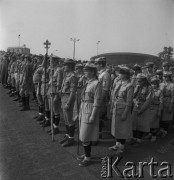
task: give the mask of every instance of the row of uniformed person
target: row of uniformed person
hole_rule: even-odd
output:
[[[120,66],[116,68],[111,76],[110,71],[107,69],[106,60],[104,57],[98,59],[93,63],[88,63],[84,66],[80,64],[75,65],[74,61],[70,59],[64,60],[63,65],[60,57],[52,57],[53,69],[50,68],[49,61],[45,58],[42,63],[34,67],[31,61],[31,58],[27,56],[21,56],[17,61],[12,59],[8,74],[9,76],[8,82],[12,90],[20,91],[19,95],[22,99],[24,111],[30,109],[28,103],[29,94],[34,86],[36,93],[39,106],[39,114],[35,119],[44,127],[50,126],[50,98],[53,97],[53,134],[59,133],[60,114],[62,109],[66,129],[66,133],[64,137],[59,143],[64,147],[69,146],[74,144],[75,119],[79,119],[80,131],[80,139],[84,147],[84,155],[78,157],[80,167],[90,164],[91,150],[91,142],[97,142],[102,133],[103,124],[107,117],[108,106],[112,121],[111,124],[111,133],[116,139],[116,144],[108,149],[114,150],[118,153],[123,152],[126,141],[131,138],[133,143],[141,143],[144,134],[152,133],[152,140],[156,140],[157,131],[160,127],[160,132],[163,136],[167,134],[169,123],[173,117],[173,109],[174,87],[172,81],[173,75],[169,70],[169,63],[163,62],[163,71],[159,70],[154,70],[154,63],[147,63],[145,67],[141,67],[136,64],[133,68],[133,75],[131,69],[125,66]],[[53,92],[51,92],[51,86],[53,83]],[[4,74],[0,73],[2,78]],[[1,65],[1,72],[3,69]]]

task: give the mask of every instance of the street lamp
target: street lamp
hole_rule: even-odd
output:
[[[71,38],[70,37],[71,42],[72,40],[74,44],[73,53],[73,60],[75,60],[75,46],[76,42],[80,40],[80,39],[73,38],[75,39]]]
[[[98,48],[100,41],[99,41],[95,44],[97,44],[97,56],[98,54]]]

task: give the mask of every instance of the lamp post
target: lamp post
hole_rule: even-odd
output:
[[[95,44],[97,44],[97,56],[98,54],[98,49],[100,41],[99,41]]]
[[[77,43],[80,39],[73,38],[75,39],[71,38],[70,37],[71,42],[72,40],[74,45],[73,50],[73,60],[75,60],[75,49],[76,41]]]
[[[19,46],[20,48],[20,33],[18,36]]]

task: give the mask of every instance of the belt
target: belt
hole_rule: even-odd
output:
[[[70,93],[61,93],[62,96],[66,95],[70,95]]]

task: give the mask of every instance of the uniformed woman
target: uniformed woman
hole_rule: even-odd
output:
[[[132,113],[131,118],[133,122],[133,137],[134,142],[136,142],[141,143],[142,139],[142,137],[150,132],[150,116],[151,118],[150,110],[150,106],[152,98],[152,88],[146,76],[145,75],[140,73],[140,74],[137,75],[137,86],[135,87],[133,103],[133,109]]]
[[[129,68],[125,67],[120,67],[119,73],[119,77],[120,81],[117,84],[114,90],[113,95],[114,101],[111,129],[111,133],[116,139],[116,144],[108,149],[111,150],[116,150],[116,153],[120,153],[123,152],[126,139],[130,139],[132,136],[132,123],[130,118],[132,105],[133,96],[134,88],[131,82],[130,77],[130,72]]]
[[[166,135],[168,130],[169,124],[172,120],[173,118],[173,109],[174,95],[174,91],[173,87],[172,78],[171,80],[172,73],[168,71],[169,72],[164,72],[163,77],[164,79],[160,86],[162,92],[164,97],[164,103],[162,115],[161,122],[161,128],[162,136],[164,136]]]
[[[151,80],[151,83],[153,90],[152,100],[150,106],[150,112],[151,116],[149,117],[150,119],[151,124],[150,125],[150,130],[152,135],[151,138],[151,142],[156,141],[156,135],[157,131],[159,128],[159,121],[161,116],[163,105],[163,95],[161,91],[159,86],[160,82],[160,78],[159,80],[158,76],[154,76]]]
[[[81,161],[78,166],[85,166],[89,165],[91,158],[91,141],[98,141],[99,135],[99,107],[100,109],[102,98],[101,100],[102,92],[102,86],[99,82],[97,78],[97,70],[95,65],[91,63],[87,63],[85,66],[84,71],[85,75],[87,78],[87,82],[88,82],[85,87],[82,91],[82,96],[80,113],[79,117],[80,121],[80,134],[79,136],[84,148],[84,155],[78,157],[78,160],[82,160]]]

